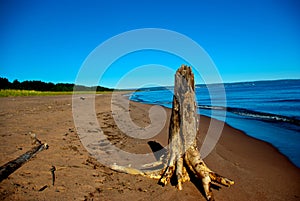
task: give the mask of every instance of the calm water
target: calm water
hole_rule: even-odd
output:
[[[288,157],[294,164],[300,167],[300,80],[279,80],[275,81],[263,81],[253,82],[233,83],[221,85],[196,85],[196,94],[197,102],[200,114],[212,117],[224,121],[234,127],[243,131],[250,136],[270,143],[278,149],[282,153]],[[156,104],[171,108],[172,107],[173,87],[158,87],[156,88],[147,88],[135,93],[131,94],[130,100],[151,104]]]

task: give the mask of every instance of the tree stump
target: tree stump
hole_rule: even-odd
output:
[[[201,180],[206,198],[208,200],[214,200],[211,188],[211,183],[214,182],[227,186],[233,185],[234,181],[221,176],[209,169],[201,158],[200,153],[197,146],[196,137],[198,130],[199,123],[198,120],[197,108],[195,100],[195,91],[194,76],[190,67],[183,65],[177,70],[175,77],[175,83],[173,101],[169,130],[169,137],[168,142],[169,150],[164,169],[156,169],[154,168],[149,172],[142,171],[131,168],[116,165],[112,165],[111,168],[115,170],[132,174],[137,174],[152,178],[159,179],[159,183],[165,185],[170,182],[171,178],[175,178],[178,190],[182,190],[182,184],[186,181],[190,180],[190,174]]]
[[[190,180],[188,170],[201,179],[207,200],[213,200],[211,188],[211,182],[213,181],[226,186],[234,184],[232,180],[220,176],[209,169],[201,158],[196,141],[196,137],[198,130],[198,120],[197,107],[195,102],[194,81],[194,76],[190,67],[183,65],[177,71],[175,75],[175,83],[172,110],[169,131],[169,153],[167,166],[160,180],[164,185],[168,183],[173,175],[175,174],[177,181],[177,187],[180,191],[182,188],[182,183]]]

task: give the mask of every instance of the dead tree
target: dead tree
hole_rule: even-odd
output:
[[[209,169],[201,158],[196,141],[196,136],[198,129],[198,118],[197,109],[195,101],[194,82],[194,76],[190,67],[183,65],[177,71],[175,77],[175,83],[173,101],[172,111],[169,130],[169,153],[167,166],[160,180],[161,183],[166,184],[169,182],[174,173],[177,179],[177,187],[180,191],[182,188],[182,183],[190,180],[188,172],[189,171],[195,174],[200,179],[201,179],[207,200],[212,200],[212,192],[210,187],[212,181],[227,186],[234,184],[232,180],[220,176]]]
[[[172,177],[176,178],[178,190],[182,190],[182,185],[185,181],[189,181],[190,177],[189,173],[201,180],[205,194],[206,200],[213,200],[213,197],[211,189],[211,183],[214,182],[227,186],[233,185],[235,183],[231,180],[223,177],[217,174],[208,168],[202,159],[197,146],[196,137],[198,130],[199,123],[198,122],[198,118],[197,109],[195,101],[194,82],[194,76],[190,67],[183,65],[177,70],[175,77],[175,83],[172,110],[169,129],[169,150],[166,164],[164,169],[150,172],[144,172],[130,168],[113,165],[112,169],[133,174],[138,174],[152,178],[156,178],[164,185],[170,182]]]

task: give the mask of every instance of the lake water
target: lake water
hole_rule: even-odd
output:
[[[243,131],[250,136],[270,143],[291,160],[296,166],[300,167],[300,80],[278,80],[274,81],[266,81],[248,82],[206,85],[196,85],[196,99],[200,114],[221,120],[238,129]],[[145,88],[130,95],[130,100],[151,104],[161,105],[170,108],[172,107],[173,87],[153,87],[151,88]]]

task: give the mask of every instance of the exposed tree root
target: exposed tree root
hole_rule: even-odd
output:
[[[183,65],[177,71],[175,75],[175,84],[173,100],[173,104],[169,130],[169,149],[167,160],[163,169],[159,168],[154,168],[150,171],[146,171],[115,165],[111,166],[112,169],[123,172],[145,176],[151,178],[159,179],[159,182],[164,185],[170,182],[171,178],[175,176],[177,183],[177,189],[182,190],[182,184],[187,181],[190,181],[190,177],[189,172],[202,181],[202,183],[205,194],[206,200],[214,200],[211,188],[211,183],[214,182],[226,186],[230,186],[234,184],[234,181],[221,176],[209,169],[201,158],[200,153],[197,147],[196,136],[198,129],[198,121],[197,108],[195,103],[194,82],[194,76],[190,67]]]

